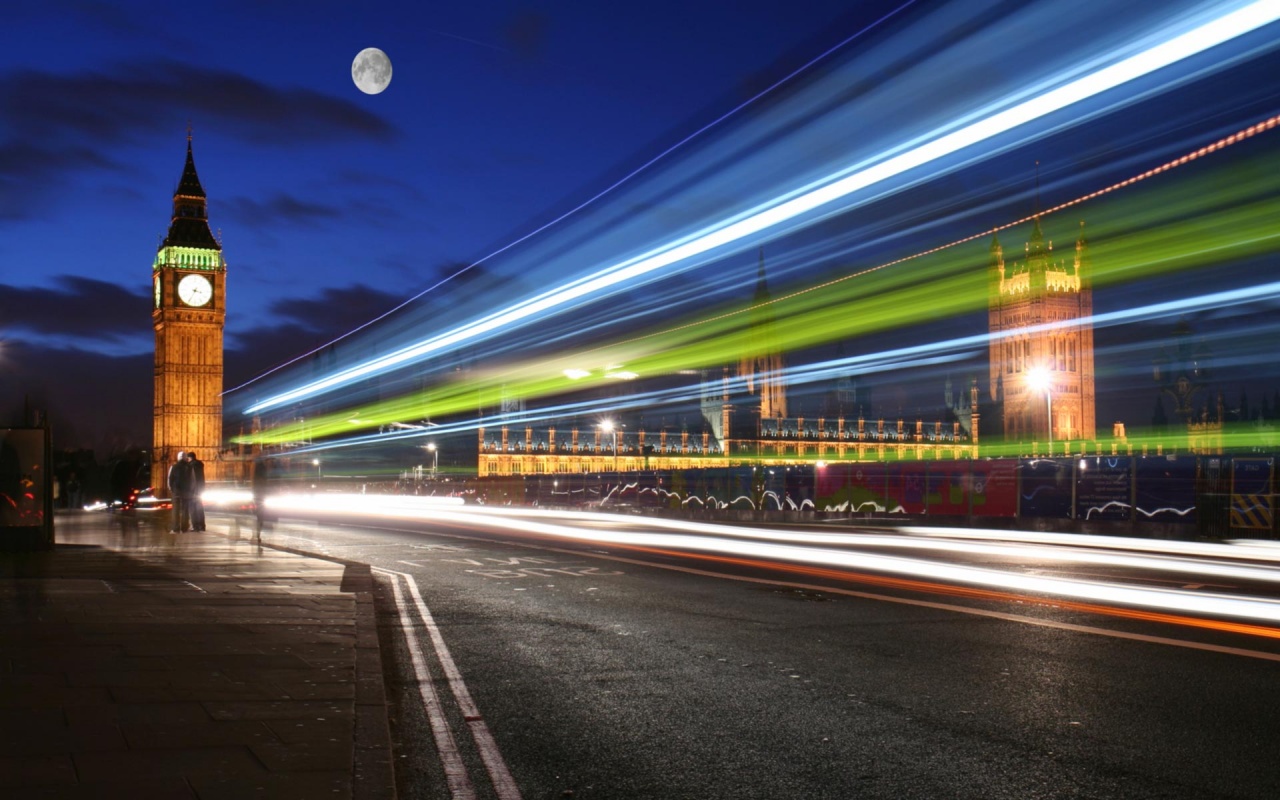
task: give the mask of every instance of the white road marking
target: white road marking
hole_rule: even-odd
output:
[[[396,605],[409,647],[411,657],[420,692],[452,798],[456,800],[472,800],[476,797],[475,790],[435,691],[416,626],[408,614],[399,577],[404,574],[374,567],[375,571],[390,574]]]
[[[399,573],[406,581],[434,645],[437,655],[455,698],[471,730],[473,737],[492,780],[495,791],[500,800],[520,800],[521,795],[493,737],[474,702],[432,616],[423,600],[413,577],[404,573]]]
[[[521,795],[494,739],[475,704],[434,620],[412,576],[406,573],[375,567],[376,571],[393,576],[397,604],[404,620],[404,613],[398,578],[402,578],[408,587],[454,697],[475,742],[499,800],[520,800]],[[407,626],[406,630],[412,634],[416,648],[418,644],[416,627]],[[429,681],[424,663],[420,678]],[[418,655],[415,651],[414,668],[418,670]]]

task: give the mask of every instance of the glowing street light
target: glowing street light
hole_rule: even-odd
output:
[[[617,459],[618,455],[617,446],[617,432],[615,424],[612,420],[605,420],[600,424],[600,428],[607,433],[612,433],[613,465],[613,470],[616,474],[618,470]]]
[[[433,456],[432,476],[433,480],[437,477],[438,471],[438,450],[436,445],[433,441],[424,446],[431,452]]]
[[[1044,392],[1046,401],[1048,432],[1048,442],[1050,446],[1050,454],[1052,454],[1053,435],[1052,426],[1051,379],[1051,374],[1049,370],[1043,367],[1037,367],[1028,371],[1027,376],[1028,385],[1035,390]]]
[[[318,481],[322,479],[321,461],[318,459],[313,459],[313,464],[317,469],[317,475]]]

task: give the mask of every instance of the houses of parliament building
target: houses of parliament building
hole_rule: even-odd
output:
[[[1072,251],[1060,258],[1045,238],[1037,215],[1021,258],[1008,258],[997,235],[991,240],[986,275],[988,303],[989,371],[985,394],[976,377],[959,394],[946,387],[946,408],[935,420],[867,417],[855,402],[836,402],[827,414],[811,417],[789,416],[784,354],[771,345],[773,324],[763,256],[752,305],[751,353],[735,365],[704,372],[698,425],[646,430],[640,426],[605,431],[594,421],[566,421],[558,425],[523,424],[516,418],[499,427],[478,430],[478,476],[488,476],[688,469],[719,466],[808,464],[824,460],[884,461],[975,458],[981,432],[1049,451],[1082,447],[1096,439],[1092,301],[1089,258],[1082,222]],[[840,380],[835,395],[848,398],[856,391],[848,379]]]

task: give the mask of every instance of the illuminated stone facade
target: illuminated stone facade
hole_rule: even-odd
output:
[[[701,372],[700,414],[702,425],[694,431],[620,429],[616,432],[567,421],[559,427],[504,425],[478,431],[478,477],[683,470],[733,466],[810,464],[823,461],[871,461],[961,459],[977,457],[978,414],[976,381],[972,388],[971,402],[953,411],[955,418],[951,422],[830,417],[788,417],[784,360],[774,338],[770,299],[762,257],[753,301],[749,351],[735,367]]]
[[[525,426],[513,427],[504,426],[496,429],[479,428],[478,457],[478,477],[548,474],[576,474],[641,471],[646,470],[684,470],[727,465],[723,453],[709,431],[696,434],[685,431],[678,433],[619,430],[615,441],[614,432],[595,427],[587,429]]]
[[[708,429],[700,434],[628,431],[618,434],[616,456],[612,434],[595,427],[587,430],[532,427],[479,429],[478,477],[549,474],[575,474],[681,470],[731,466],[811,464],[822,461],[873,461],[963,459],[976,457],[977,443],[955,422],[945,425],[941,422],[868,420],[784,418],[767,420],[760,438],[717,441]]]
[[[989,360],[991,399],[1001,407],[1004,438],[1011,441],[1093,442],[1096,438],[1092,294],[1088,254],[1082,223],[1072,259],[1055,259],[1051,240],[1047,246],[1037,217],[1023,260],[1007,263],[998,237],[991,242],[988,280],[990,345]]]
[[[152,482],[158,489],[164,486],[168,469],[179,451],[194,451],[204,463],[207,482],[223,478],[219,457],[222,444],[223,336],[226,306],[226,268],[221,246],[209,229],[205,194],[195,169],[189,132],[185,167],[174,195],[171,224],[153,262],[153,325],[155,333]]]

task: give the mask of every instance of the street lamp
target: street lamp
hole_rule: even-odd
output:
[[[617,431],[613,420],[605,420],[600,424],[600,428],[607,433],[612,433],[613,466],[613,470],[616,474],[618,470],[617,461],[618,454],[617,449]]]
[[[1052,427],[1051,374],[1048,369],[1041,367],[1030,369],[1027,376],[1028,383],[1033,389],[1044,392],[1046,401],[1048,432],[1048,440],[1050,455],[1052,455],[1053,434]]]
[[[433,457],[433,461],[432,476],[433,480],[437,478],[438,472],[438,451],[435,442],[431,442],[426,445],[426,449],[432,453]]]
[[[313,465],[315,465],[317,469],[317,474],[318,480],[322,479],[321,463],[319,459],[313,459]]]

